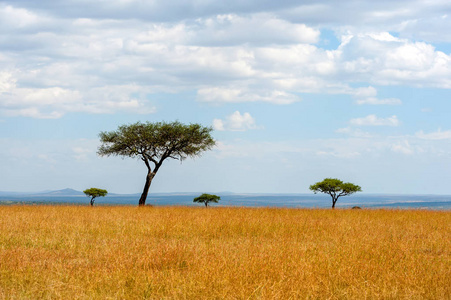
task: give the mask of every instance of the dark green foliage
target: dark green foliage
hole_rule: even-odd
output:
[[[315,194],[318,192],[329,194],[332,198],[332,208],[334,208],[337,201],[339,197],[349,195],[361,191],[361,187],[357,185],[350,183],[345,183],[338,179],[331,178],[327,178],[322,181],[310,186],[310,190],[312,190]]]
[[[83,191],[86,195],[86,196],[91,197],[90,203],[92,207],[94,204],[95,198],[98,197],[104,197],[108,194],[107,190],[95,188],[90,188]]]
[[[104,156],[115,155],[133,157],[138,156],[154,163],[157,165],[161,158],[172,158],[182,160],[188,157],[193,157],[197,156],[203,151],[211,149],[216,143],[210,135],[212,128],[202,126],[198,124],[185,125],[177,121],[172,123],[160,122],[154,123],[148,122],[144,123],[138,122],[134,124],[119,126],[117,131],[103,132],[99,134],[102,144],[98,150],[98,154]]]
[[[208,207],[208,203],[212,202],[217,204],[220,199],[220,197],[216,195],[208,194],[205,193],[200,196],[195,198],[194,198],[193,202],[202,203],[204,203],[206,207]]]
[[[202,152],[210,149],[216,144],[210,134],[213,128],[202,126],[198,124],[192,124],[186,125],[176,121],[171,123],[161,122],[153,123],[149,122],[143,123],[139,122],[132,124],[119,126],[116,131],[106,132],[101,132],[99,135],[102,143],[98,150],[99,156],[108,156],[113,155],[127,157],[138,157],[144,162],[148,170],[146,181],[141,197],[139,201],[139,205],[145,205],[148,191],[152,180],[161,166],[164,160],[168,158],[176,159],[181,161],[188,157],[194,157],[199,156]]]

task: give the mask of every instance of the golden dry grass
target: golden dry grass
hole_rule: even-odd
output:
[[[432,211],[367,210],[334,210],[284,209],[156,207],[148,208],[126,207],[22,206],[2,206],[0,210],[0,299],[7,299],[220,299],[451,299],[451,213]]]

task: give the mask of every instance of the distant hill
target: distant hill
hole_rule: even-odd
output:
[[[50,191],[39,193],[36,195],[43,196],[85,196],[85,194],[83,192],[68,188],[65,189],[53,191]]]
[[[0,196],[9,197],[48,197],[69,196],[85,196],[83,192],[68,188],[65,189],[52,191],[34,192],[14,192],[0,191]]]

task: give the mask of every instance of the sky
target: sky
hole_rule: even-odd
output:
[[[251,0],[247,1],[179,0],[95,0],[0,0],[0,191],[38,191],[71,188],[82,190],[91,187],[103,188],[113,193],[141,193],[147,170],[142,161],[130,158],[98,157],[99,132],[116,130],[118,126],[138,122],[178,121],[212,126],[216,147],[195,159],[182,161],[166,160],[153,182],[150,192],[308,193],[311,184],[329,177],[360,185],[364,193],[429,194],[451,194],[451,2],[447,0],[401,0],[393,1],[351,0],[335,1]]]

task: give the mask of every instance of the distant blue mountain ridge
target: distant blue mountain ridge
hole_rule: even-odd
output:
[[[43,192],[39,193],[39,195],[54,196],[85,196],[85,194],[83,192],[68,188],[60,190]]]
[[[24,196],[28,197],[39,196],[84,196],[83,192],[68,188],[64,189],[51,191],[33,192],[16,192],[0,191],[0,196]]]

